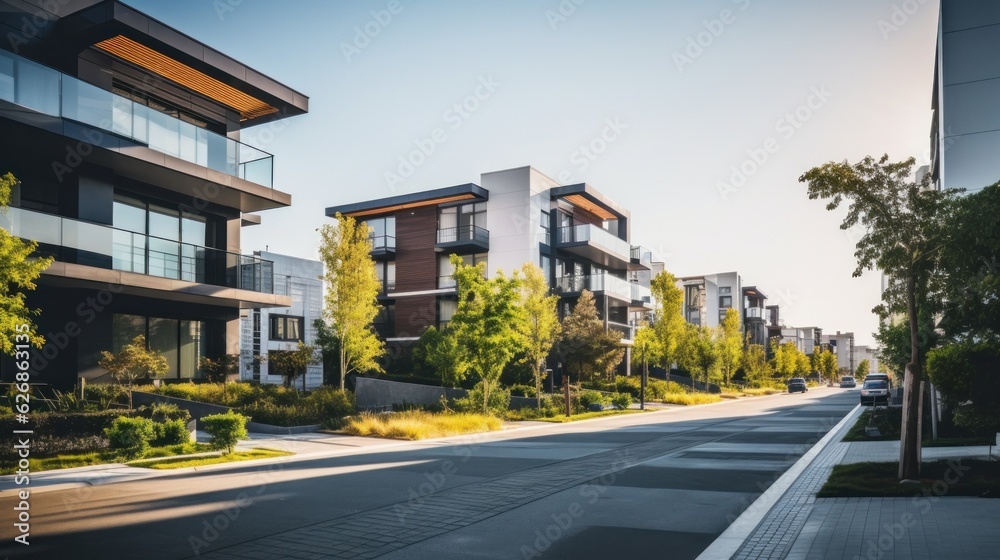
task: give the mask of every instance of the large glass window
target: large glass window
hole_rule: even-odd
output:
[[[476,228],[487,229],[487,203],[483,202],[467,204],[439,209],[438,229],[447,234],[442,236],[442,241],[477,239]]]
[[[278,341],[300,341],[304,340],[304,318],[291,316],[277,315],[271,315],[270,319],[269,340]]]
[[[112,352],[119,352],[124,345],[129,343],[139,334],[146,337],[148,349],[158,352],[166,358],[168,363],[168,372],[165,377],[174,379],[181,378],[193,378],[198,376],[200,359],[205,353],[204,323],[199,321],[171,319],[122,314],[115,314],[113,318],[112,337]]]
[[[28,61],[20,59],[17,64],[17,80],[16,84],[17,94],[16,103],[45,114],[58,116],[60,112],[60,74],[56,71]]]
[[[396,279],[395,268],[395,262],[391,261],[386,262],[375,262],[376,273],[381,284],[383,293],[393,291],[395,290],[395,283]]]
[[[206,221],[204,217],[182,213],[180,222],[181,230],[180,234],[182,243],[181,248],[181,279],[193,282],[204,282],[204,246],[206,242]]]
[[[177,212],[150,205],[148,217],[149,239],[149,274],[162,277],[180,279],[180,247],[179,243],[180,231],[179,217]]]
[[[136,201],[118,198],[113,202],[113,225],[116,229],[113,233],[113,269],[122,270],[146,274],[145,264],[146,260],[146,213],[144,205]]]
[[[198,370],[201,355],[202,341],[202,323],[198,321],[193,321],[183,320],[179,322],[179,376],[183,378],[192,378]]]
[[[373,249],[388,248],[395,248],[395,216],[387,216],[389,217],[376,218],[367,220],[366,224],[370,229],[370,236],[372,240]]]
[[[454,269],[450,261],[450,255],[441,254],[438,258],[438,288],[450,288],[456,285],[453,277]],[[486,269],[487,257],[487,253],[478,253],[480,254],[462,255],[461,258],[465,265],[473,266],[483,262]]]
[[[0,99],[13,102],[15,101],[14,61],[14,59],[4,54],[0,50]]]
[[[166,358],[168,365],[167,377],[172,378],[178,377],[179,371],[179,321],[173,319],[157,318],[150,317],[148,323],[148,345],[149,349],[158,352]]]
[[[440,299],[438,302],[439,312],[438,321],[439,327],[443,327],[447,325],[457,311],[458,302],[456,300],[448,299]]]

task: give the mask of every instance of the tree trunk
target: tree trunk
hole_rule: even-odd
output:
[[[541,369],[536,361],[534,368],[536,395],[536,409],[540,411],[541,397]]]
[[[340,389],[342,392],[345,391],[345,385],[346,359],[344,347],[343,343],[341,338],[341,344],[339,345],[340,369]]]
[[[921,466],[920,459],[921,435],[919,426],[921,375],[919,333],[916,298],[916,280],[912,270],[907,281],[906,292],[911,341],[911,359],[905,368],[903,388],[903,401],[900,454],[898,475],[899,479],[919,479]]]

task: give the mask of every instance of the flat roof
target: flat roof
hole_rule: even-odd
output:
[[[105,0],[95,3],[90,0],[69,0],[69,14],[61,18],[51,33],[39,46],[45,55],[65,57],[66,52],[79,52],[92,47],[145,69],[238,111],[246,124],[257,124],[308,112],[308,97],[165,24],[116,0]]]
[[[488,200],[489,194],[487,190],[472,183],[395,196],[374,200],[328,207],[325,212],[328,217],[333,217],[338,213],[348,216],[358,217],[388,214],[407,209],[463,201],[483,201]]]
[[[630,219],[630,212],[606,196],[595,188],[585,183],[553,187],[549,192],[552,199],[564,199],[571,203],[595,214],[603,219]]]

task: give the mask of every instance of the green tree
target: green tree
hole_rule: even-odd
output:
[[[321,259],[325,266],[324,278],[326,283],[325,314],[339,343],[339,358],[340,388],[344,391],[346,375],[352,372],[383,371],[378,359],[385,353],[384,343],[376,334],[373,323],[380,310],[377,298],[381,287],[371,255],[371,243],[368,226],[338,212],[336,225],[325,224],[321,229]]]
[[[0,354],[15,355],[15,345],[28,343],[37,348],[41,348],[46,341],[38,331],[30,317],[40,314],[38,309],[29,309],[26,304],[27,292],[36,289],[35,280],[52,264],[52,258],[40,258],[31,256],[37,248],[37,242],[20,239],[4,228],[0,228]],[[0,223],[5,222],[4,218],[11,199],[11,191],[19,183],[11,173],[0,176]]]
[[[414,349],[414,358],[424,363],[440,377],[443,385],[455,387],[466,378],[468,371],[468,361],[462,354],[462,350],[450,328],[446,327],[440,330],[432,326],[424,331]]]
[[[728,308],[719,330],[717,343],[718,359],[719,368],[725,385],[729,385],[732,378],[742,363],[744,351],[744,340],[740,315],[736,309]]]
[[[870,361],[867,359],[862,359],[858,365],[855,372],[855,376],[862,379],[870,373]]]
[[[199,368],[206,379],[210,382],[215,383],[224,382],[230,374],[239,374],[240,360],[239,355],[233,354],[225,354],[216,359],[212,359],[206,356],[201,356],[199,360]]]
[[[598,314],[593,295],[589,290],[583,290],[572,312],[562,320],[562,337],[559,342],[558,351],[567,370],[576,374],[579,380],[590,380],[610,375],[623,358],[625,350],[621,343],[621,336],[617,332],[606,330]]]
[[[955,212],[950,218],[946,228],[951,237],[947,249],[943,254],[942,265],[946,276],[945,287],[945,301],[940,325],[950,340],[1000,341],[1000,219],[1000,183],[996,183],[959,200]]]
[[[131,343],[125,344],[117,354],[102,350],[98,365],[109,372],[120,385],[127,385],[129,397],[129,407],[132,408],[132,386],[136,380],[148,377],[155,378],[168,372],[169,366],[167,359],[158,352],[147,349],[145,336],[139,335],[134,338]]]
[[[303,379],[303,390],[305,390],[305,376],[308,366],[321,363],[322,357],[318,347],[299,341],[295,349],[281,350],[269,350],[267,359],[276,373],[282,376],[285,387],[291,388],[295,379],[301,375]]]
[[[834,379],[838,372],[837,357],[829,348],[823,347],[817,347],[812,356],[812,366],[813,370],[819,372],[825,379]]]
[[[782,343],[776,338],[771,341],[773,357],[771,363],[772,368],[775,374],[780,378],[785,381],[797,375],[800,371],[801,361],[799,357],[801,353],[796,346],[794,342],[786,342]]]
[[[559,336],[561,329],[557,310],[558,296],[549,294],[549,287],[543,272],[536,264],[529,262],[522,267],[521,304],[524,310],[523,335],[526,343],[525,357],[532,369],[536,390],[536,406],[540,411],[541,405],[542,381],[545,370],[545,360]]]
[[[678,361],[677,348],[684,335],[686,322],[683,315],[683,308],[684,294],[683,289],[676,285],[677,281],[676,276],[665,270],[657,274],[651,281],[651,292],[655,302],[654,319],[652,326],[656,341],[654,348],[654,354],[658,356],[661,365],[665,370],[669,381],[672,364]]]
[[[766,350],[763,345],[755,344],[749,344],[744,355],[743,366],[748,385],[752,387],[763,387],[771,384],[773,372],[766,356]]]
[[[682,368],[690,372],[693,379],[697,374],[701,374],[706,392],[711,379],[718,370],[719,360],[718,338],[716,330],[705,326],[697,326],[686,323],[684,334],[678,342],[678,361]]]
[[[892,163],[885,154],[878,161],[870,156],[853,165],[843,162],[831,162],[809,170],[799,180],[808,184],[809,199],[828,199],[827,210],[835,210],[847,199],[850,207],[840,229],[860,227],[864,233],[856,244],[857,267],[852,275],[860,276],[864,270],[878,268],[894,280],[883,293],[883,303],[873,310],[885,319],[893,313],[905,312],[910,328],[910,359],[906,367],[899,473],[900,479],[918,479],[920,474],[920,458],[919,408],[923,358],[921,352],[918,317],[922,307],[933,306],[940,289],[939,263],[948,242],[947,222],[954,208],[955,190],[938,191],[931,186],[929,173],[919,183],[911,180],[914,158]]]
[[[466,265],[459,256],[451,255],[459,303],[448,329],[454,329],[456,340],[469,371],[479,378],[482,389],[484,414],[488,414],[491,395],[496,389],[504,369],[517,354],[524,351],[524,311],[520,304],[520,281],[517,275],[506,277],[501,271],[492,279],[485,279],[485,266],[483,262],[474,266]]]
[[[812,373],[811,362],[809,356],[796,348],[796,374],[802,376],[808,375]]]

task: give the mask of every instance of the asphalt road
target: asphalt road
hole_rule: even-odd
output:
[[[521,558],[696,557],[763,491],[857,404],[857,391],[818,389],[805,394],[785,395],[509,432],[409,444],[350,455],[286,460],[265,465],[244,466],[31,495],[31,546],[14,544],[12,526],[3,522],[0,555],[12,558],[154,559],[209,558],[388,558],[392,559]],[[14,496],[0,498],[1,519],[13,518]]]

